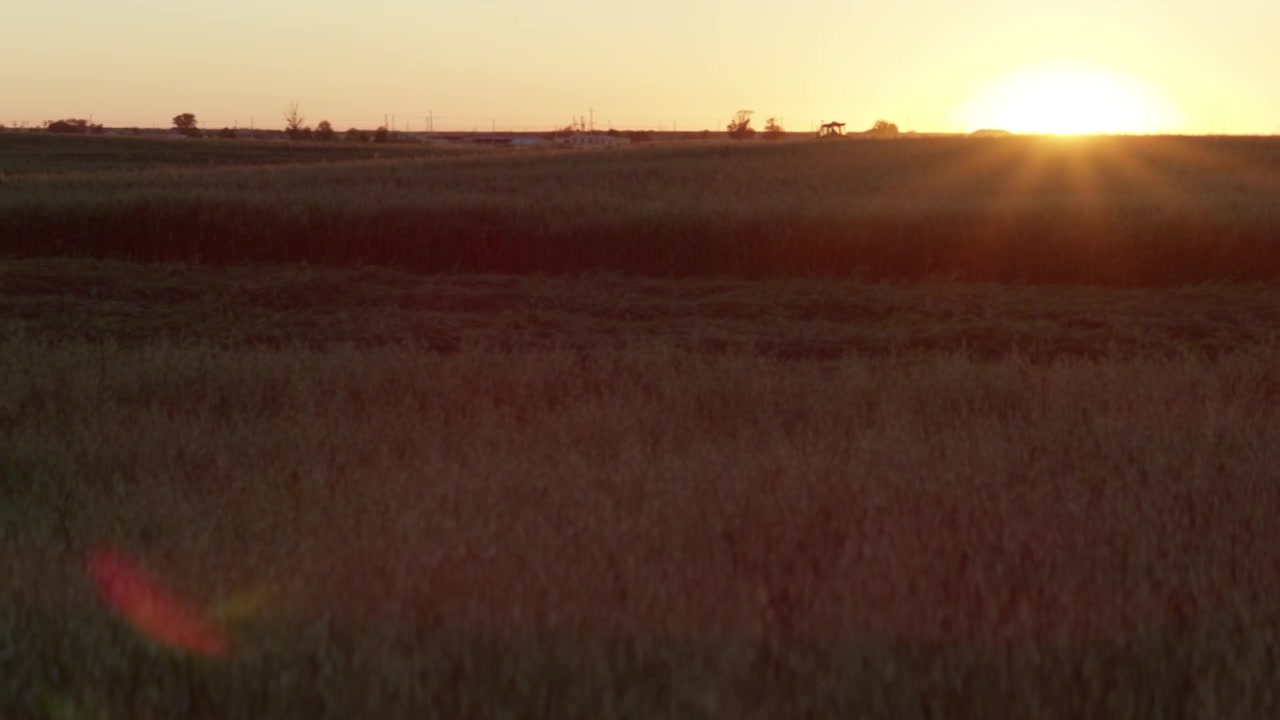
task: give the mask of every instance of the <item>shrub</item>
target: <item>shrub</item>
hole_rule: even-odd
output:
[[[60,134],[101,134],[104,130],[102,125],[97,125],[91,124],[88,120],[75,118],[69,118],[50,122],[46,124],[47,131]]]
[[[779,119],[770,116],[766,122],[763,136],[765,140],[780,140],[785,138],[785,131]]]

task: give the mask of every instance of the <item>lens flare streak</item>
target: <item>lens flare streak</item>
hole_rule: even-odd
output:
[[[179,597],[125,553],[111,547],[100,547],[90,551],[87,558],[88,571],[105,603],[143,635],[168,646],[206,657],[222,657],[232,653],[232,643],[204,613]]]

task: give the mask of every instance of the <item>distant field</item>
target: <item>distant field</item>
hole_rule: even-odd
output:
[[[9,132],[0,134],[0,173],[9,178],[32,175],[129,173],[179,168],[202,169],[272,165],[436,156],[484,152],[482,148],[463,149],[434,145],[377,144],[336,141],[301,143],[247,139],[228,140],[208,138],[199,139],[114,136],[78,136]]]
[[[304,261],[332,265],[379,264],[420,272],[570,273],[597,270],[664,276],[857,276],[867,281],[941,279],[1155,287],[1207,281],[1271,281],[1280,273],[1280,143],[1266,138],[944,138],[885,141],[663,144],[601,152],[382,149],[371,146],[82,138],[33,140],[21,134],[0,134],[0,254],[77,256],[231,264]]]

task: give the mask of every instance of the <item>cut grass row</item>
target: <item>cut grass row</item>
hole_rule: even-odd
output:
[[[1159,286],[1208,281],[1271,281],[1280,273],[1280,215],[1274,200],[1280,189],[1280,145],[1264,139],[1134,138],[976,140],[959,138],[890,142],[668,145],[600,153],[506,152],[255,169],[156,170],[141,173],[12,178],[0,195],[0,253],[108,257],[147,261],[190,260],[219,264],[304,261],[332,265],[379,264],[421,272],[573,273],[596,270],[675,276],[857,276],[868,280],[942,277],[973,281]]]
[[[597,273],[580,276],[418,275],[370,267],[355,269],[291,266],[217,268],[202,266],[45,258],[0,261],[0,336],[26,334],[52,340],[106,341],[125,346],[160,338],[234,346],[369,346],[408,343],[446,353],[468,348],[531,349],[612,347],[624,342],[654,342],[692,351],[812,360],[961,352],[979,359],[1017,355],[1037,363],[1069,358],[1217,356],[1248,347],[1280,342],[1280,286],[1208,284],[1174,289],[1112,289],[1083,287],[987,286],[946,283],[899,285],[802,278],[748,281],[719,278],[645,278]]]

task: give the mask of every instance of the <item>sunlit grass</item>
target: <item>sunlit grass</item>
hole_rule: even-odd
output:
[[[63,136],[29,133],[0,133],[0,169],[9,179],[37,175],[125,175],[148,171],[183,168],[202,170],[230,167],[260,167],[295,164],[313,164],[385,158],[418,158],[492,153],[490,149],[428,145],[327,142],[298,143],[245,139],[236,140],[95,136]]]

